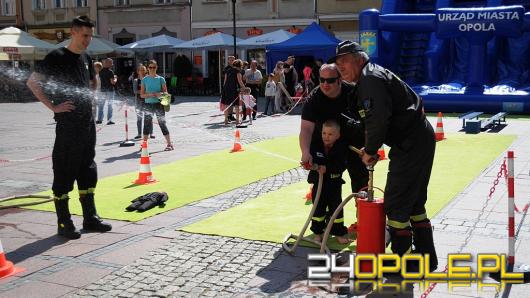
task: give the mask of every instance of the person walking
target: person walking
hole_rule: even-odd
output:
[[[71,40],[68,46],[54,50],[47,55],[39,68],[34,71],[26,83],[38,100],[54,113],[54,117],[56,121],[56,137],[52,155],[53,175],[52,189],[54,197],[54,203],[58,220],[58,234],[69,239],[78,239],[81,235],[72,222],[68,204],[69,198],[69,192],[73,190],[74,182],[77,182],[83,214],[83,230],[105,232],[112,230],[111,225],[102,221],[96,211],[94,196],[97,180],[97,166],[94,160],[95,154],[96,135],[95,126],[92,110],[92,93],[90,89],[95,90],[94,70],[91,58],[85,51],[92,40],[94,24],[87,16],[80,16],[73,19],[71,27]]]
[[[112,121],[113,113],[113,104],[115,93],[114,87],[117,82],[117,78],[112,69],[113,61],[110,57],[103,60],[103,69],[99,72],[99,76],[101,83],[101,97],[98,103],[98,118],[96,122],[97,124],[101,124],[103,120],[104,110],[105,103],[107,103],[107,125],[111,125],[116,124]]]
[[[147,68],[141,63],[137,68],[136,72],[134,75],[132,80],[133,92],[135,96],[135,110],[137,118],[137,128],[138,134],[133,139],[142,139],[142,127],[144,120],[145,107],[144,100],[140,95],[141,89],[141,81],[145,76],[147,72]],[[152,126],[151,125],[150,138],[154,139],[155,137],[152,130]]]
[[[240,113],[239,112],[239,105],[238,101],[239,97],[239,91],[245,87],[243,81],[242,82],[241,68],[243,64],[240,59],[236,59],[230,68],[226,70],[223,86],[221,102],[224,112],[225,117],[224,124],[227,125],[229,120],[229,116],[233,113],[234,108],[237,109],[236,114]]]
[[[427,190],[432,168],[435,150],[435,137],[433,129],[425,115],[422,99],[410,87],[391,71],[371,62],[367,54],[357,42],[343,41],[337,47],[337,56],[331,60],[336,61],[343,79],[357,84],[357,91],[351,102],[350,106],[358,111],[365,127],[366,139],[361,155],[362,161],[367,165],[375,165],[377,161],[377,151],[384,144],[390,147],[389,156],[390,161],[385,192],[384,208],[388,219],[387,224],[391,240],[391,248],[394,253],[401,255],[411,252],[430,255],[429,270],[434,271],[438,265],[431,224],[426,212]]]

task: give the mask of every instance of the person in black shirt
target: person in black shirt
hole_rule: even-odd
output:
[[[390,163],[384,198],[384,208],[388,219],[387,223],[391,238],[393,252],[402,255],[410,251],[417,253],[430,255],[430,270],[436,270],[437,260],[431,224],[427,216],[425,207],[427,192],[435,151],[435,137],[433,129],[424,113],[422,99],[405,83],[390,71],[376,64],[370,63],[367,55],[359,44],[349,41],[338,44],[336,62],[345,81],[356,82],[357,91],[351,106],[356,107],[360,114],[365,127],[366,139],[361,158],[366,165],[374,165],[377,161],[377,152],[383,143],[391,147],[389,154]]]
[[[303,108],[299,140],[302,153],[301,163],[312,165],[312,157],[309,150],[321,142],[322,124],[328,120],[333,120],[340,124],[341,128],[341,138],[346,143],[360,148],[364,141],[364,136],[362,130],[353,123],[355,119],[359,119],[359,115],[348,112],[348,98],[352,96],[355,89],[355,87],[342,81],[336,65],[334,64],[323,64],[320,70],[320,85],[309,94],[308,99]],[[352,192],[358,192],[360,189],[368,184],[368,171],[357,154],[348,154],[347,169],[351,179],[351,188]]]
[[[101,97],[98,102],[98,118],[96,122],[97,124],[101,124],[103,119],[104,109],[105,103],[107,103],[107,125],[111,125],[115,123],[112,121],[113,111],[113,102],[115,94],[115,90],[114,89],[117,82],[116,76],[112,70],[113,62],[112,58],[107,58],[103,60],[103,68],[99,74],[101,85]]]
[[[321,242],[324,230],[329,223],[329,220],[342,201],[342,184],[344,184],[342,176],[347,164],[347,156],[352,154],[348,150],[347,146],[343,141],[339,141],[341,127],[333,120],[329,120],[323,123],[322,128],[321,142],[315,142],[310,151],[314,163],[318,165],[318,170],[310,170],[307,181],[315,185],[319,184],[319,173],[323,174],[322,188],[319,200],[312,218],[311,231],[314,231],[316,241]],[[351,242],[347,235],[348,231],[344,224],[344,217],[342,209],[334,221],[331,230],[331,235],[334,235],[339,243],[344,244]],[[314,204],[316,197],[316,190],[312,194],[312,200]]]
[[[53,51],[46,56],[40,68],[33,72],[28,80],[27,84],[38,100],[55,113],[56,127],[56,137],[52,155],[53,171],[54,176],[52,188],[58,220],[58,234],[70,239],[78,239],[81,235],[76,229],[72,221],[68,206],[68,193],[73,190],[74,181],[77,181],[83,213],[83,228],[88,231],[96,231],[105,232],[111,230],[111,225],[102,221],[95,210],[94,193],[97,181],[97,167],[94,161],[96,137],[95,125],[92,110],[92,99],[93,93],[90,89],[95,89],[94,71],[91,58],[84,52],[92,39],[94,25],[88,17],[82,16],[74,19],[72,23],[70,44],[66,47],[60,48]]]

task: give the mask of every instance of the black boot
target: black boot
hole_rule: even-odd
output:
[[[411,253],[412,245],[412,233],[410,227],[403,229],[399,229],[392,227],[387,227],[390,235],[391,245],[391,249],[393,253],[402,256],[406,254]],[[418,272],[418,264],[412,261],[407,263],[407,272]]]
[[[94,194],[91,193],[84,196],[80,197],[80,200],[83,212],[83,229],[88,231],[105,232],[109,231],[113,228],[111,225],[102,221],[96,211],[94,199]]]
[[[79,239],[81,236],[80,232],[76,229],[71,219],[71,215],[69,211],[68,204],[68,197],[63,199],[55,199],[54,202],[57,215],[58,219],[58,235],[62,236],[69,239]]]
[[[411,222],[412,226],[414,247],[413,253],[425,254],[429,254],[429,264],[431,272],[437,269],[438,263],[436,252],[433,239],[433,230],[429,219],[419,222]]]

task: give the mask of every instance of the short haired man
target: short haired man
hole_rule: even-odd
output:
[[[88,231],[106,232],[111,230],[111,225],[102,221],[95,210],[94,193],[97,181],[97,167],[94,160],[95,154],[96,133],[94,120],[92,112],[92,93],[89,88],[95,89],[94,71],[92,61],[85,51],[92,39],[94,24],[87,16],[73,18],[71,30],[71,41],[69,45],[50,52],[45,58],[41,66],[29,78],[27,84],[36,97],[49,109],[54,112],[56,122],[56,137],[52,155],[53,171],[54,176],[52,188],[58,220],[58,234],[69,239],[78,239],[81,235],[76,229],[71,219],[68,204],[68,193],[73,190],[74,181],[77,181],[83,213],[83,228]]]
[[[301,160],[301,164],[307,164],[312,165],[313,161],[311,156],[310,149],[322,142],[322,126],[325,121],[332,120],[340,124],[342,133],[340,138],[350,145],[360,147],[364,141],[364,136],[362,130],[358,127],[353,125],[349,119],[359,119],[359,115],[349,113],[348,108],[348,98],[352,97],[355,90],[353,85],[343,82],[339,72],[335,64],[323,64],[320,70],[320,83],[319,88],[315,88],[309,95],[306,103],[303,108],[300,132],[299,137],[300,148],[302,153]],[[358,192],[360,189],[368,184],[368,172],[358,155],[350,154],[347,161],[347,167],[351,180],[351,186],[352,192]]]
[[[256,100],[256,105],[252,109],[252,117],[255,121],[256,119],[258,105],[257,104],[257,100],[259,96],[259,90],[260,90],[263,77],[261,72],[257,68],[258,64],[256,60],[252,60],[250,64],[250,68],[245,71],[244,77],[245,85],[251,89],[251,94]]]
[[[435,146],[435,138],[433,129],[424,113],[422,99],[405,83],[392,72],[376,64],[370,62],[368,56],[359,44],[349,41],[344,41],[337,46],[337,56],[331,60],[336,62],[345,81],[356,83],[357,89],[356,95],[352,104],[359,112],[365,127],[366,139],[361,156],[365,165],[374,165],[377,161],[377,152],[383,143],[391,147],[389,154],[390,162],[385,194],[384,208],[388,219],[387,223],[391,238],[393,252],[402,255],[411,251],[422,254],[430,254],[430,270],[436,270],[437,260],[431,224],[427,216],[425,206],[427,198],[427,190],[434,158]]]
[[[295,87],[298,81],[298,74],[294,66],[295,58],[294,56],[289,56],[287,60],[285,61],[284,66],[285,85],[286,89],[290,96],[295,96]]]
[[[104,108],[106,102],[107,104],[107,125],[112,125],[115,123],[112,121],[113,111],[113,103],[115,95],[115,86],[117,82],[116,76],[112,69],[113,65],[113,61],[110,57],[103,60],[103,69],[100,71],[99,76],[101,84],[101,97],[98,103],[98,118],[96,122],[98,124],[102,123],[104,112]]]

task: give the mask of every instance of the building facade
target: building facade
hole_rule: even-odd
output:
[[[75,16],[82,15],[87,15],[98,24],[97,19],[97,8],[96,4],[97,0],[21,0],[22,3],[25,27],[28,32],[43,40],[55,44],[69,38],[70,34],[71,21]]]
[[[192,29],[193,39],[219,31],[228,34],[233,34],[233,19],[235,10],[236,28],[236,36],[242,39],[282,29],[297,33],[301,32],[306,26],[316,21],[314,0],[199,0],[193,1],[192,14]],[[196,65],[206,77],[218,77],[220,68],[224,67],[228,55],[233,53],[232,48],[220,52],[214,51],[202,51],[194,54],[193,62],[202,61],[200,65]],[[265,49],[260,49],[245,51],[239,51],[236,55],[245,60],[255,59],[261,67],[265,68]],[[201,59],[197,59],[197,55],[201,55]]]
[[[98,13],[100,24],[98,28],[98,33],[105,38],[120,45],[124,45],[136,41],[163,34],[185,40],[190,38],[190,4],[188,0],[99,0]],[[136,61],[130,58],[118,58],[117,67],[119,71],[129,73],[134,71],[134,65],[149,58],[154,58],[159,61],[160,71],[163,72],[162,65],[163,55],[165,55],[166,66],[165,73],[172,73],[173,62],[176,53],[170,52],[150,53],[146,55],[140,55]]]
[[[359,13],[363,10],[371,8],[381,9],[381,0],[316,0],[316,15],[321,26],[334,33],[336,37],[342,40],[346,39],[351,40],[358,41],[359,21]]]
[[[0,29],[12,26],[18,27],[22,27],[23,23],[22,13],[21,8],[21,0],[0,0]]]

